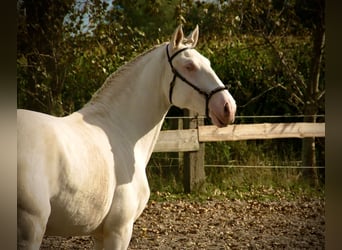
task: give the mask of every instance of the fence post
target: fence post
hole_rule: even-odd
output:
[[[199,149],[198,151],[186,152],[184,154],[183,163],[184,161],[183,174],[183,180],[184,192],[188,193],[192,192],[196,192],[201,187],[205,180],[204,161],[204,151],[205,147],[204,143],[200,143]],[[195,118],[193,119],[185,119],[183,124],[185,129],[197,129],[199,126],[204,125],[204,118]],[[194,116],[194,112],[187,110],[184,111],[185,116],[192,117]]]

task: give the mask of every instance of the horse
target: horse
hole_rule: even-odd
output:
[[[108,76],[104,83],[81,109],[63,117],[57,117],[42,113],[23,109],[17,109],[17,224],[18,228],[17,239],[18,249],[39,249],[44,235],[63,236],[74,236],[91,235],[96,249],[127,249],[131,239],[134,223],[144,210],[150,195],[150,191],[145,169],[158,137],[164,118],[172,105],[192,110],[201,115],[208,115],[215,126],[222,127],[234,122],[236,103],[229,91],[210,66],[210,61],[195,49],[199,34],[198,26],[185,38],[181,24],[171,35],[171,40],[155,46],[122,66],[115,72]]]

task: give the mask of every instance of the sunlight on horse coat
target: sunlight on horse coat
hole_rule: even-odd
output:
[[[131,238],[134,221],[139,217],[147,203],[150,193],[145,171],[146,166],[151,155],[166,114],[172,104],[182,108],[187,108],[204,115],[207,110],[214,124],[220,127],[225,126],[234,121],[236,105],[234,100],[210,66],[209,61],[194,49],[198,39],[198,27],[185,39],[180,25],[174,33],[170,42],[155,47],[123,66],[107,78],[103,85],[83,108],[65,117],[56,117],[28,110],[17,110],[18,161],[18,249],[39,249],[44,234],[65,236],[82,235],[93,235],[96,249],[127,249]],[[204,93],[209,93],[219,88],[208,100],[196,88]],[[178,54],[169,61],[166,51],[172,56],[183,48],[188,48]],[[170,83],[174,77],[173,87],[171,92]],[[192,88],[187,82],[197,87]]]

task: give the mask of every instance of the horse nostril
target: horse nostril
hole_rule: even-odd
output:
[[[225,114],[229,114],[229,109],[228,104],[227,102],[224,106],[224,112]]]

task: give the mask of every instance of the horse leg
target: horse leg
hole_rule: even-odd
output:
[[[118,229],[109,231],[105,230],[103,236],[96,235],[95,237],[93,234],[94,249],[98,250],[109,249],[111,250],[116,249],[127,249],[129,244],[132,233],[133,227],[133,223],[126,225]]]
[[[128,248],[131,238],[133,230],[133,221],[131,221],[123,225],[122,225],[114,230],[113,230],[109,232],[105,232],[104,237],[104,249],[107,250],[113,250],[111,249],[120,250],[125,250]]]
[[[103,250],[103,237],[95,236],[91,237],[93,238],[94,245],[94,249],[97,250]]]
[[[18,217],[18,229],[17,231],[18,249],[33,250],[38,250],[40,247],[45,231],[49,213],[50,213],[50,209],[43,211],[39,212],[30,211],[21,207],[18,207],[17,215]]]
[[[104,222],[102,231],[104,248],[106,250],[112,249],[119,250],[126,250],[130,242],[133,230],[133,224],[137,216],[139,208],[139,200],[135,187],[131,184],[118,186],[115,191],[111,208]]]
[[[41,244],[46,228],[47,223],[51,210],[48,191],[48,187],[47,183],[36,181],[29,182],[29,178],[25,178],[25,174],[18,174],[17,205],[17,244],[18,249],[38,250]]]

